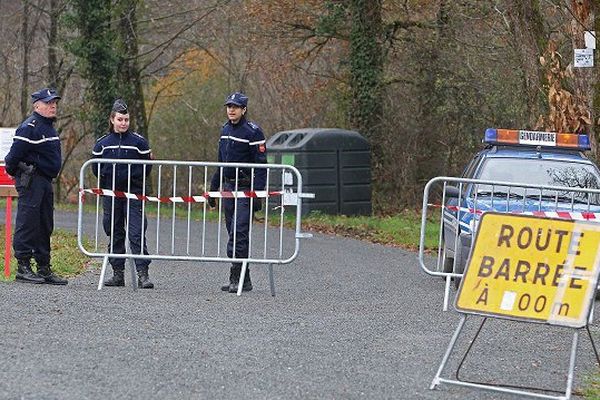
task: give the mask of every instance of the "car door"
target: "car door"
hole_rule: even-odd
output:
[[[470,190],[470,185],[463,184],[446,189],[445,205],[443,215],[444,220],[443,227],[443,233],[444,249],[452,259],[455,252],[456,238],[460,235],[459,213],[463,220],[466,206],[466,197]],[[482,153],[479,153],[468,163],[460,177],[469,179],[473,177],[479,166],[483,158]]]

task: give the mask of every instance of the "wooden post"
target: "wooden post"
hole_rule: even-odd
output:
[[[18,196],[15,186],[15,179],[7,173],[5,167],[4,160],[10,149],[11,148],[16,130],[15,128],[0,128],[0,197],[7,197],[5,215],[5,258],[4,273],[6,278],[10,278],[10,268],[12,228],[12,197]]]
[[[11,247],[11,240],[12,234],[11,230],[12,224],[12,196],[8,196],[7,198],[5,218],[5,258],[4,273],[6,278],[10,278],[10,269]]]
[[[4,270],[4,274],[6,278],[9,278],[11,273],[10,268],[11,251],[12,237],[12,203],[13,197],[17,196],[16,190],[14,186],[6,186],[0,185],[0,197],[6,197],[5,228],[5,247]]]

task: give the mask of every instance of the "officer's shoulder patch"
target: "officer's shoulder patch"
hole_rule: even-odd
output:
[[[31,119],[27,121],[25,122],[27,122],[27,126],[34,127],[36,127],[37,123],[37,120],[35,119]]]
[[[106,134],[102,136],[97,139],[96,142],[98,142],[102,140],[103,139],[109,135],[107,134]]]
[[[251,121],[247,121],[248,125],[252,128],[256,130],[260,129],[260,127],[255,123]]]
[[[141,138],[145,140],[144,136],[136,132],[131,131],[133,132],[132,133],[136,136]]]

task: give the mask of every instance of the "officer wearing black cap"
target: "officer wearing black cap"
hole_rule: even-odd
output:
[[[108,246],[108,251],[118,254],[124,254],[126,233],[125,224],[128,218],[129,240],[132,254],[140,254],[142,238],[147,228],[146,216],[142,214],[142,202],[138,200],[105,196],[103,200],[103,225],[105,233],[112,239]],[[109,133],[98,139],[92,151],[93,158],[116,159],[150,160],[152,156],[148,142],[143,136],[129,129],[129,114],[127,104],[121,99],[117,99],[113,105],[109,120]],[[121,164],[102,163],[92,165],[92,170],[96,178],[100,172],[100,187],[104,189],[142,194],[144,183],[144,171],[147,177],[151,171],[151,165]],[[108,258],[114,273],[113,277],[104,282],[104,286],[125,286],[124,278],[125,258]],[[148,272],[150,260],[135,259],[136,268],[138,275],[138,287],[148,289],[154,288],[154,284],[150,281]],[[143,254],[148,254],[146,241],[144,236]]]
[[[265,137],[260,127],[246,119],[248,97],[242,93],[236,92],[228,96],[225,102],[228,120],[222,128],[218,149],[218,162],[254,163],[267,164],[266,156]],[[227,257],[233,257],[233,250],[235,245],[235,258],[248,258],[249,226],[254,211],[260,210],[261,204],[260,199],[253,199],[254,210],[250,210],[250,198],[224,198],[223,202],[227,229],[229,236],[227,247]],[[239,169],[236,183],[236,169],[231,167],[224,167],[222,174],[218,169],[211,179],[211,190],[235,191],[249,190],[252,182],[252,169],[248,168]],[[242,263],[232,263],[230,270],[229,284],[222,286],[221,290],[233,293],[237,293]],[[266,182],[266,169],[254,169],[253,186],[254,191],[264,190]],[[246,291],[253,290],[248,268],[241,290]],[[210,207],[215,207],[216,203],[214,198],[209,198]]]
[[[31,94],[34,112],[16,130],[13,143],[5,159],[6,171],[16,178],[16,188],[19,197],[13,246],[18,265],[16,280],[20,282],[33,283],[44,283],[58,285],[66,285],[68,281],[52,273],[50,263],[51,255],[50,238],[54,227],[53,210],[53,192],[52,181],[59,173],[61,166],[61,149],[59,137],[53,125],[56,118],[58,100],[61,98],[54,89],[44,88]],[[33,271],[31,263],[33,257],[37,266],[37,274]]]

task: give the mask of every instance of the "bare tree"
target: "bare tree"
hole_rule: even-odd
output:
[[[118,29],[120,41],[123,47],[123,53],[118,70],[119,81],[117,85],[122,86],[121,91],[127,99],[129,105],[132,111],[132,126],[144,134],[148,135],[146,110],[144,93],[142,87],[141,71],[138,56],[138,29],[137,8],[139,1],[135,0],[126,0],[121,2],[119,12]]]
[[[501,13],[509,31],[511,47],[518,54],[519,66],[519,71],[522,75],[523,94],[526,100],[526,120],[518,125],[524,127],[534,128],[541,115],[546,113],[541,111],[546,97],[542,82],[543,76],[541,66],[538,61],[545,51],[549,37],[549,30],[538,0],[508,0],[504,2],[506,8],[504,12],[500,11],[499,7],[495,8]]]
[[[24,0],[22,3],[23,12],[21,30],[21,46],[23,50],[22,55],[22,74],[20,96],[21,116],[23,120],[29,112],[29,71],[30,51],[34,30],[31,30],[29,26],[30,18],[30,12],[31,8],[28,0]]]

